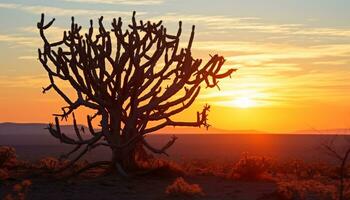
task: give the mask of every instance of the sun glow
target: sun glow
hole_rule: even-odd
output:
[[[256,105],[256,102],[255,101],[248,97],[241,97],[239,98],[238,98],[234,100],[233,101],[233,105],[236,107],[243,108],[247,108],[252,107]]]

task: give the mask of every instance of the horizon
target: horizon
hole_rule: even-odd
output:
[[[204,127],[199,128],[197,127],[166,127],[162,129],[150,134],[151,135],[155,135],[159,134],[166,135],[183,135],[181,134],[188,135],[197,135],[195,134],[206,135],[216,134],[220,135],[233,134],[242,135],[246,134],[251,135],[339,135],[350,135],[350,128],[324,129],[318,130],[314,129],[296,130],[285,132],[265,132],[257,130],[247,130],[249,129],[239,130],[219,129],[215,127],[210,127],[207,129]],[[21,126],[32,126],[30,125],[36,126],[38,125],[47,127],[48,123],[42,123],[38,122],[34,123],[22,122],[0,122],[0,127],[1,129],[1,125],[14,125],[17,129]],[[66,124],[61,127],[70,127],[68,134],[73,134],[74,126],[70,124]],[[87,129],[87,126],[83,124],[76,124],[79,126],[83,126]],[[0,130],[0,134],[8,135],[8,133],[4,133]],[[49,131],[46,131],[48,135],[49,135]]]
[[[16,123],[48,123],[54,121],[52,114],[60,112],[63,101],[52,90],[44,95],[41,88],[47,86],[49,82],[47,75],[37,59],[37,48],[43,48],[36,26],[42,12],[47,15],[47,19],[56,18],[54,25],[47,31],[50,38],[54,40],[62,36],[62,31],[70,27],[70,19],[72,12],[85,31],[91,18],[96,23],[98,16],[105,15],[104,23],[110,30],[111,17],[122,17],[123,24],[129,24],[134,9],[138,20],[162,20],[170,33],[175,33],[179,19],[183,22],[183,33],[181,43],[187,43],[192,24],[196,24],[196,32],[193,47],[193,55],[207,61],[213,53],[226,57],[225,69],[237,68],[230,79],[220,80],[220,91],[216,88],[202,90],[194,104],[186,111],[178,115],[175,119],[192,120],[196,118],[196,113],[207,103],[211,105],[209,116],[209,124],[218,129],[227,130],[253,130],[272,133],[279,132],[291,132],[301,130],[316,130],[347,129],[350,125],[350,85],[349,81],[350,75],[350,27],[348,23],[350,14],[346,8],[350,7],[350,2],[342,0],[328,1],[324,0],[309,2],[288,0],[281,3],[275,0],[261,1],[257,0],[239,1],[220,0],[215,2],[187,1],[157,0],[126,1],[122,0],[58,0],[47,2],[36,0],[1,1],[0,6],[0,22],[6,29],[0,30],[0,88],[2,92],[0,108],[0,122],[12,121]],[[86,111],[82,110],[77,116],[78,122],[84,124]],[[73,119],[69,119],[66,123],[71,124]],[[73,91],[66,88],[69,94]]]

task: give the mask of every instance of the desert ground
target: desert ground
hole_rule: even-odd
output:
[[[271,182],[264,182],[236,181],[222,179],[217,177],[205,176],[186,177],[186,181],[200,185],[203,191],[203,195],[188,195],[170,196],[165,193],[165,188],[173,182],[175,178],[147,177],[139,177],[128,180],[124,180],[117,177],[109,177],[97,178],[92,180],[76,179],[64,182],[45,179],[33,179],[31,187],[27,194],[27,199],[102,199],[122,199],[139,200],[152,199],[156,200],[167,199],[208,199],[212,200],[221,199],[225,200],[234,199],[248,200],[255,199],[264,199],[275,191],[276,187],[275,183]],[[0,193],[2,197],[12,190],[11,185],[16,182],[15,180],[7,185],[3,185]]]
[[[24,161],[18,159],[14,148],[2,146],[0,150],[2,160],[0,174],[1,181],[0,190],[0,197],[5,200],[16,199],[138,199],[216,199],[263,200],[272,199],[283,200],[304,199],[309,200],[316,199],[337,199],[339,182],[338,166],[325,162],[306,162],[302,160],[294,159],[281,161],[272,158],[245,153],[236,161],[226,161],[195,159],[190,160],[174,161],[157,157],[153,157],[146,162],[140,162],[140,170],[136,173],[131,173],[129,177],[122,177],[114,173],[110,174],[104,173],[107,168],[97,167],[79,174],[76,173],[90,162],[85,160],[77,163],[70,169],[61,173],[51,173],[67,164],[68,160],[60,160],[54,157],[47,157],[34,161]],[[350,195],[346,189],[344,196]],[[345,180],[345,186],[349,181]]]
[[[98,149],[90,153],[79,162],[68,172],[57,174],[51,172],[65,165],[67,161],[58,159],[60,155],[70,150],[70,146],[60,144],[44,132],[43,125],[17,125],[15,129],[5,128],[1,131],[0,152],[1,156],[0,173],[0,199],[130,199],[235,199],[239,200],[272,199],[280,200],[305,199],[317,199],[332,200],[338,198],[339,178],[339,162],[322,148],[322,144],[330,140],[335,141],[333,135],[314,135],[298,134],[294,135],[248,134],[199,134],[176,135],[180,138],[173,147],[168,150],[169,156],[162,156],[156,155],[148,162],[140,163],[142,167],[140,173],[132,174],[127,178],[123,178],[115,174],[106,175],[102,173],[106,168],[96,168],[75,176],[66,178],[87,164],[101,159],[107,161],[110,157],[109,149]],[[161,134],[148,137],[149,142],[156,146],[161,146],[170,136]],[[336,145],[338,150],[347,145],[346,137],[338,137]],[[13,144],[10,148],[5,144]],[[20,137],[26,140],[16,140]]]

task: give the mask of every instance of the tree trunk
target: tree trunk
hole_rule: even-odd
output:
[[[120,112],[111,112],[110,122],[111,140],[107,141],[113,146],[122,146],[128,143],[128,145],[121,149],[114,149],[112,146],[112,164],[114,169],[117,169],[119,173],[124,173],[133,172],[139,169],[137,161],[139,159],[144,160],[145,158],[146,152],[143,148],[142,141],[135,141],[137,142],[132,141],[134,137],[138,134],[136,130],[138,130],[132,125],[127,126],[129,127],[124,127],[123,133],[121,132],[120,119],[121,117],[117,114]],[[119,109],[115,108],[117,111]]]
[[[118,150],[112,150],[112,169],[117,171],[119,174],[124,176],[125,174],[134,172],[140,169],[138,163],[138,161],[145,161],[148,157],[146,156],[148,156],[142,145],[142,143],[135,143],[137,144],[132,144],[128,147],[124,149]]]

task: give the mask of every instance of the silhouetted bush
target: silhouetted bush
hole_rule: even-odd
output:
[[[14,167],[12,166],[16,165],[17,158],[15,149],[12,147],[4,146],[0,146],[0,168],[5,168]]]
[[[247,154],[243,154],[243,155],[239,160],[233,167],[232,171],[228,174],[228,178],[244,180],[258,180],[266,178],[267,171],[270,165],[269,166],[269,161],[267,158],[258,156],[252,156],[246,153]]]
[[[154,158],[144,161],[140,161],[139,160],[138,165],[141,170],[150,172],[153,175],[164,177],[174,177],[186,175],[188,174],[185,171],[182,166],[173,161],[166,160]]]
[[[29,190],[29,188],[32,184],[33,183],[29,180],[23,180],[22,182],[14,185],[12,189],[12,192],[8,194],[4,197],[4,200],[25,200],[28,192]]]
[[[62,165],[61,160],[60,162],[57,158],[51,157],[47,157],[40,159],[38,162],[37,167],[41,169],[55,170],[56,169],[60,168]]]
[[[10,177],[9,174],[8,170],[4,169],[0,169],[0,181],[2,181],[8,179]]]
[[[191,160],[185,161],[182,165],[185,171],[190,175],[208,176],[225,177],[228,173],[232,171],[232,167],[233,167],[231,162],[223,162],[212,160],[200,160],[196,159],[198,160]]]
[[[278,187],[277,189],[278,193],[286,199],[291,200],[297,199],[304,200],[308,199],[329,200],[335,200],[337,196],[337,190],[335,185],[333,184],[326,184],[316,180],[287,180],[279,182],[278,183]]]
[[[204,194],[201,187],[197,184],[190,184],[187,182],[181,177],[178,178],[170,185],[166,188],[165,193],[170,196],[188,196],[192,197],[197,196],[203,196]]]
[[[19,160],[17,158],[16,152],[14,148],[12,147],[4,146],[0,146],[0,180],[6,180],[12,177],[13,174],[12,171],[18,171],[21,167],[21,169],[30,168],[30,164],[27,162]]]
[[[313,162],[309,163],[299,159],[292,159],[282,162],[278,162],[276,167],[275,165],[273,170],[279,173],[287,174],[292,175],[299,179],[308,179],[315,178],[321,176],[332,176],[333,172],[331,171],[335,170],[328,164],[321,162]]]

